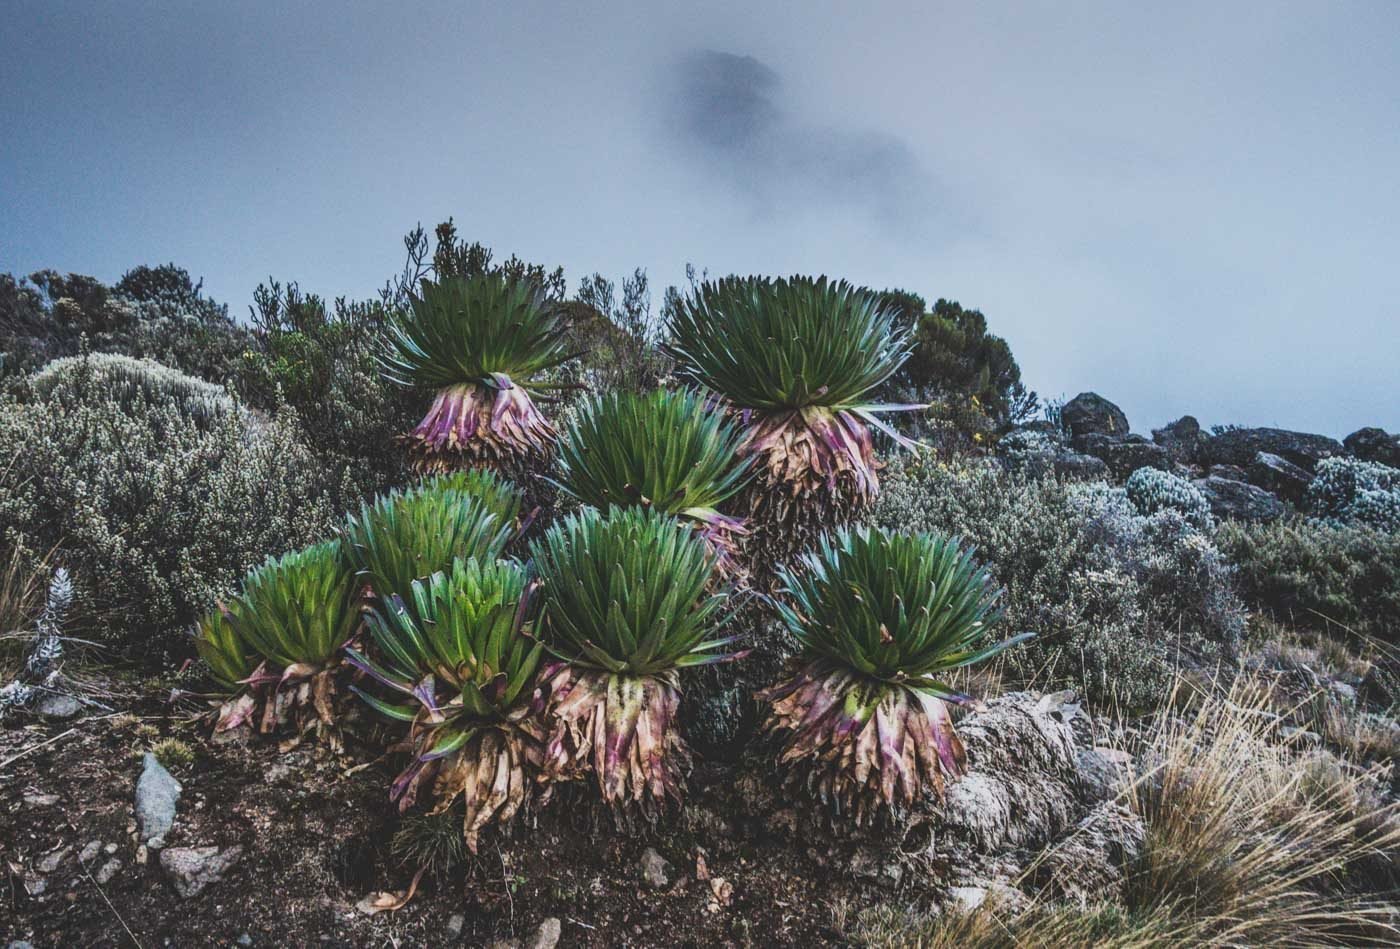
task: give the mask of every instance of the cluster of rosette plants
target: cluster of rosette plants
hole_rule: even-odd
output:
[[[433,393],[432,409],[406,441],[423,479],[361,505],[332,541],[264,563],[197,630],[197,649],[220,687],[214,728],[248,728],[292,742],[314,732],[339,747],[344,724],[366,709],[383,722],[404,765],[388,792],[401,809],[461,810],[466,843],[474,850],[482,830],[549,801],[559,784],[590,786],[620,821],[659,819],[683,799],[691,758],[678,715],[688,669],[743,659],[751,633],[734,628],[736,595],[760,569],[775,576],[774,594],[758,593],[801,648],[785,678],[756,695],[767,709],[764,731],[785,785],[862,824],[942,791],[965,765],[949,706],[968,701],[949,678],[1021,639],[989,640],[998,613],[994,583],[954,539],[837,525],[870,501],[878,485],[869,427],[887,431],[876,406],[863,400],[906,358],[905,340],[870,292],[823,280],[732,279],[703,285],[672,316],[668,345],[681,385],[644,394],[603,393],[586,398],[559,435],[530,396],[550,391],[552,371],[565,362],[560,319],[541,294],[498,276],[427,281],[386,341],[383,360],[388,377]],[[828,524],[808,552],[782,565],[746,563],[743,540],[753,528]],[[524,487],[511,479],[550,478],[570,512],[524,511]]]

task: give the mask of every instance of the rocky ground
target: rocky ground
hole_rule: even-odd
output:
[[[210,744],[206,729],[178,708],[148,699],[121,713],[89,713],[0,730],[0,855],[9,885],[0,899],[0,937],[39,946],[272,945],[807,945],[841,940],[838,923],[853,910],[882,903],[974,905],[1007,887],[1032,852],[1089,817],[1102,824],[1075,860],[1105,865],[1142,829],[1121,810],[1094,819],[1093,803],[1110,792],[1121,753],[1085,748],[1085,726],[1069,696],[1020,693],[994,700],[961,725],[973,767],[939,810],[917,815],[898,835],[887,828],[855,838],[835,835],[806,808],[777,796],[761,762],[698,765],[684,810],[655,833],[617,830],[579,797],[563,796],[502,839],[488,837],[465,866],[439,877],[426,873],[411,900],[398,911],[369,912],[410,886],[415,867],[395,858],[388,844],[400,822],[385,798],[394,763],[304,747],[283,755],[270,743]],[[194,754],[168,772],[145,750],[173,736]]]

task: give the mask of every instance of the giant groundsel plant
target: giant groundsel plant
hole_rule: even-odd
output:
[[[557,434],[536,406],[533,397],[553,387],[542,377],[574,356],[565,350],[565,326],[557,309],[537,284],[526,279],[512,280],[498,274],[421,281],[419,292],[410,296],[410,310],[390,326],[380,360],[384,377],[398,384],[436,391],[431,409],[415,429],[402,437],[416,471],[431,472],[477,467],[516,471],[549,455]]]
[[[841,281],[800,277],[781,279],[732,277],[702,284],[671,313],[668,348],[682,376],[718,394],[737,414],[746,430],[742,451],[757,458],[758,483],[750,495],[753,509],[772,508],[765,518],[781,525],[803,510],[814,512],[820,524],[867,505],[877,493],[878,485],[870,426],[876,427],[904,446],[911,444],[878,417],[880,413],[921,408],[909,405],[879,405],[868,402],[869,393],[890,377],[909,356],[909,333],[898,329],[876,294]]]
[[[560,490],[582,503],[602,509],[633,506],[651,508],[677,517],[690,524],[721,554],[721,565],[734,566],[733,534],[744,532],[742,521],[719,511],[744,485],[748,461],[738,456],[743,434],[718,408],[697,392],[659,390],[643,395],[609,393],[586,401],[561,438],[558,461]]]
[[[388,702],[352,685],[370,705],[388,717],[406,724],[412,761],[392,784],[391,796],[403,810],[414,804],[422,787],[431,787],[435,802],[431,814],[445,813],[460,796],[465,806],[463,830],[468,847],[475,853],[481,830],[493,821],[506,824],[527,801],[543,757],[543,731],[539,715],[545,705],[535,679],[544,647],[531,635],[531,585],[523,568],[514,562],[471,559],[454,561],[450,568],[410,584],[410,609],[399,596],[380,600],[366,620],[383,665],[355,649],[348,650],[350,661],[392,693]]]
[[[360,578],[377,598],[387,599],[395,595],[412,604],[411,582],[451,567],[454,559],[475,557],[490,561],[501,555],[515,531],[522,498],[513,486],[491,471],[465,471],[429,478],[406,489],[394,489],[361,506],[359,513],[348,517],[343,532],[346,546],[358,569]]]
[[[551,728],[544,767],[551,780],[567,780],[591,774],[605,802],[624,820],[636,812],[653,821],[668,802],[680,802],[690,754],[677,728],[681,669],[739,658],[727,648],[733,641],[716,635],[729,591],[710,585],[716,557],[689,528],[661,512],[637,508],[614,509],[605,514],[589,507],[550,528],[531,548],[541,586],[543,638],[556,660],[543,674],[549,690]]]
[[[863,526],[829,536],[794,569],[779,571],[785,587],[777,607],[783,623],[805,652],[803,665],[793,678],[759,695],[771,705],[766,727],[781,745],[780,762],[791,768],[789,783],[803,785],[839,814],[851,814],[859,825],[884,811],[900,811],[928,792],[941,793],[946,779],[963,773],[965,754],[953,727],[948,703],[968,700],[947,682],[949,674],[982,661],[1033,634],[1026,633],[989,645],[985,635],[999,617],[996,592],[987,574],[956,541],[929,534],[898,534]]]
[[[341,661],[341,651],[355,631],[359,616],[354,573],[339,541],[328,541],[269,560],[246,575],[239,594],[202,621],[196,633],[196,647],[222,686],[235,693],[220,709],[215,730],[225,731],[251,721],[264,734],[292,726],[293,741],[312,729],[338,746],[335,673]]]

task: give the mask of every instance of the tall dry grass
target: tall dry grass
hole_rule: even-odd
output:
[[[1376,774],[1319,752],[1303,752],[1277,737],[1279,721],[1268,689],[1241,680],[1228,689],[1169,695],[1153,721],[1140,757],[1140,774],[1122,793],[1144,822],[1147,839],[1121,894],[1098,905],[1081,906],[1032,897],[1013,911],[989,903],[971,913],[924,914],[885,906],[862,911],[846,930],[855,942],[869,946],[1000,947],[1295,946],[1395,944],[1400,937],[1396,924],[1395,866],[1400,854],[1400,815],[1376,793]]]

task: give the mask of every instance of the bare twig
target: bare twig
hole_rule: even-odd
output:
[[[6,767],[31,753],[56,742],[65,737],[72,734],[77,731],[76,727],[67,730],[57,735],[16,754],[0,762],[0,768]]]
[[[121,925],[137,949],[143,949],[142,943],[135,935],[107,895],[102,887],[92,875],[83,861],[79,859],[79,864],[84,874],[98,891],[103,900]]]

